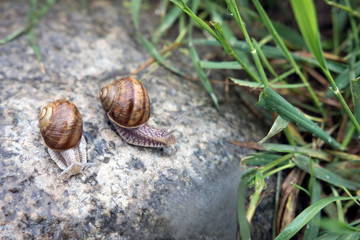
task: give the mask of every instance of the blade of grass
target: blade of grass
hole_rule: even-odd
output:
[[[277,152],[286,153],[300,153],[308,156],[326,161],[331,161],[331,155],[326,152],[319,150],[311,149],[311,148],[295,146],[283,144],[269,143],[263,143],[262,145],[261,143],[262,150]]]
[[[142,0],[131,0],[132,17],[136,32],[139,39],[141,43],[149,54],[156,59],[156,61],[171,71],[181,76],[185,76],[185,74],[173,65],[168,63],[162,55],[157,50],[153,44],[144,37],[142,35],[139,28],[139,24],[138,21],[140,8]]]
[[[331,203],[337,200],[341,200],[342,201],[352,199],[349,197],[327,197],[329,198],[322,199],[313,204],[308,207],[303,211],[274,239],[277,240],[287,240],[294,236],[297,232],[301,230],[312,218],[326,206]],[[360,199],[360,196],[355,197]]]
[[[325,59],[323,53],[319,33],[317,22],[316,14],[314,4],[312,0],[304,0],[300,1],[294,0],[290,0],[291,5],[301,32],[308,47],[311,52],[320,64],[322,70],[329,82],[338,100],[342,106],[349,117],[349,118],[354,125],[358,133],[360,134],[360,126],[340,92],[336,85],[334,80],[331,75],[327,67]]]
[[[243,22],[236,4],[235,0],[226,0],[226,1],[228,8],[232,13],[237,23],[245,37],[247,44],[248,44],[253,58],[258,71],[261,77],[263,83],[267,88],[269,85],[264,69],[261,64],[260,59],[255,48],[253,46],[251,40]]]
[[[278,159],[281,157],[280,155],[267,152],[259,152],[243,158],[242,157],[240,165],[241,164],[242,165],[248,165],[246,166],[252,165],[256,166],[265,165]]]
[[[306,240],[311,240],[315,239],[318,235],[319,231],[319,222],[321,217],[320,213],[318,213],[312,218],[308,224],[308,226],[306,227],[303,239]],[[311,204],[313,204],[320,200],[321,198],[321,187],[319,181],[318,181],[314,178],[312,179],[314,179],[312,187],[310,190],[311,192]]]
[[[174,22],[178,19],[182,12],[181,9],[177,8],[178,7],[173,7],[165,17],[162,22],[157,28],[152,35],[152,41],[155,45],[158,42],[161,37],[169,28],[173,26]]]
[[[249,224],[246,217],[245,203],[245,199],[247,191],[247,179],[245,178],[246,174],[245,172],[240,182],[238,187],[237,202],[238,224],[239,222],[240,235],[242,240],[249,240],[251,239],[250,235],[250,231]]]
[[[360,121],[360,77],[351,80],[352,86],[352,94],[354,106],[355,113],[355,117],[359,123]]]
[[[319,127],[313,122],[307,118],[293,106],[283,98],[275,92],[269,88],[265,87],[259,98],[257,105],[267,109],[272,112],[275,112],[282,116],[283,118],[292,122],[302,127],[315,135],[327,143],[331,146],[336,149],[341,149],[340,143],[338,142],[327,133]]]
[[[270,138],[282,131],[285,127],[286,128],[289,122],[286,120],[285,120],[279,116],[278,116],[275,121],[268,133],[263,139],[258,142],[260,144],[264,143],[266,141]]]
[[[355,17],[360,18],[360,12],[359,12],[348,6],[345,6],[341,4],[339,4],[335,2],[327,0],[324,1],[331,6],[333,6],[343,10],[349,13],[349,14],[354,16]]]
[[[351,233],[358,233],[358,237],[360,236],[359,229],[350,225],[345,223],[345,222],[334,219],[326,218],[322,218],[320,222],[320,224],[321,228],[333,233],[347,234]]]
[[[189,44],[190,56],[195,69],[203,85],[207,91],[210,95],[217,109],[219,109],[218,101],[207,75],[204,70],[201,66],[200,64],[200,60],[197,53],[193,43],[192,40],[193,39],[192,34],[193,27],[194,21],[195,20],[191,19],[189,25]],[[194,0],[192,3],[193,8],[196,14],[196,12],[199,4],[199,0]]]
[[[234,78],[230,78],[232,81],[240,86],[254,88],[264,88],[264,85],[260,83],[252,82],[239,79]],[[294,88],[295,89],[302,87],[306,87],[305,86],[304,84],[276,84],[272,85],[272,88],[277,89],[285,88],[288,89]]]
[[[260,81],[257,75],[252,71],[249,68],[239,56],[231,49],[229,49],[229,45],[227,41],[223,41],[223,39],[218,36],[216,32],[201,19],[193,13],[189,7],[181,0],[169,0],[181,9],[193,19],[204,29],[212,35],[216,40],[226,51],[230,51],[229,55],[233,56],[236,61],[238,61],[243,68],[250,77],[254,80],[258,82],[260,82]]]
[[[259,202],[262,191],[266,188],[267,185],[265,181],[264,177],[261,172],[261,171],[258,170],[255,175],[255,190],[251,197],[249,204],[248,209],[246,213],[246,219],[250,224],[253,217],[257,206]]]
[[[259,55],[262,61],[268,70],[274,77],[278,77],[278,75],[269,62],[265,56],[262,50],[261,51],[261,47],[253,37],[252,40],[254,44],[255,48]]]
[[[313,100],[313,101],[322,114],[325,119],[326,117],[326,113],[323,107],[321,102],[317,97],[314,91],[306,78],[303,74],[290,53],[290,52],[280,37],[268,16],[258,0],[253,0],[253,2],[259,13],[259,14],[267,28],[273,37],[274,40],[278,46],[279,46],[287,60],[289,61],[295,70],[297,74],[301,80],[305,85]]]
[[[241,65],[238,62],[234,61],[223,61],[219,62],[211,61],[200,61],[200,65],[202,68],[217,69],[238,69],[236,70],[242,69]]]
[[[349,82],[350,66],[349,66],[345,69],[336,77],[335,82],[339,90],[341,90],[348,86]],[[360,73],[360,62],[356,62],[353,68],[353,70],[356,76],[358,76]],[[329,88],[326,92],[326,97],[330,97],[334,96],[334,92],[330,89]]]
[[[313,167],[313,172],[315,177],[323,181],[339,187],[345,187],[351,190],[356,190],[360,188],[360,183],[348,180],[322,167],[318,164],[316,163],[312,163]],[[310,173],[310,161],[309,157],[303,156],[305,155],[295,154],[294,158],[293,159],[294,163],[301,169],[306,172]]]
[[[285,59],[285,58],[282,52],[276,47],[274,47],[265,45],[261,48],[267,58],[281,59]],[[310,57],[302,56],[298,54],[294,53],[291,53],[291,54],[295,61],[299,62],[304,63],[312,64],[316,66],[320,66],[319,64],[314,58]],[[251,53],[249,47],[246,42],[247,41],[242,41],[238,40],[240,41],[234,41],[230,43],[230,44],[234,51],[238,49],[245,52],[250,54]],[[331,61],[327,61],[327,64],[329,68],[332,72],[338,73],[342,73],[342,72],[346,67],[346,65],[342,63]],[[211,39],[194,39],[194,44],[198,45],[217,46],[221,46],[221,44],[215,40]]]

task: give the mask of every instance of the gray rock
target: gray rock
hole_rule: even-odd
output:
[[[25,35],[0,47],[0,122],[0,239],[7,239],[85,239],[234,239],[237,231],[236,214],[236,188],[242,172],[238,167],[240,159],[248,154],[247,150],[236,147],[227,142],[231,139],[250,141],[259,140],[264,134],[251,113],[233,95],[229,103],[221,105],[221,111],[217,112],[201,84],[182,79],[161,68],[150,75],[141,79],[148,91],[152,109],[150,124],[166,128],[184,111],[194,108],[176,129],[175,134],[178,140],[175,153],[170,155],[162,150],[137,147],[129,145],[120,138],[102,110],[98,95],[100,88],[120,76],[128,75],[149,58],[136,39],[128,9],[124,8],[123,4],[110,1],[94,1],[89,3],[89,11],[83,12],[77,1],[58,1],[35,28],[47,75],[43,75]],[[84,123],[84,134],[87,140],[88,161],[97,165],[83,169],[82,173],[64,180],[56,177],[61,171],[49,157],[38,130],[38,117],[41,107],[58,98],[65,98],[76,104],[82,114]],[[5,14],[0,14],[0,39],[26,22],[27,7],[21,0],[0,2],[0,8]],[[152,10],[142,15],[143,28],[151,32],[155,25]],[[191,69],[190,65],[181,68]],[[218,92],[220,98],[224,93]]]

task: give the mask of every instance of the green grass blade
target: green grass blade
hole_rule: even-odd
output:
[[[34,14],[30,25],[36,25],[41,18],[47,14],[50,9],[56,2],[56,0],[46,0]]]
[[[352,94],[354,106],[354,110],[356,120],[359,122],[360,122],[360,77],[351,80],[352,90]]]
[[[234,61],[223,61],[219,62],[211,61],[200,61],[200,65],[202,68],[215,69],[234,69],[238,70],[243,68],[241,66],[238,62]]]
[[[323,181],[339,187],[343,187],[347,188],[351,190],[356,190],[360,188],[360,183],[348,180],[322,167],[318,164],[316,163],[312,163],[314,177]],[[295,154],[295,156],[293,159],[294,163],[301,169],[309,173],[311,172],[310,165],[310,158],[299,154]]]
[[[193,43],[192,40],[192,33],[194,20],[192,19],[190,20],[189,29],[189,46],[190,56],[195,69],[203,85],[211,97],[218,110],[219,108],[218,101],[210,82],[208,78],[206,73],[200,64],[200,60]],[[199,0],[194,0],[193,3],[193,7],[195,14],[197,10],[199,2]]]
[[[200,64],[200,60],[193,45],[191,41],[189,44],[190,54],[193,64],[197,72],[199,77],[201,80],[203,85],[210,95],[216,107],[219,109],[218,101],[210,82],[205,72],[201,67]]]
[[[276,47],[264,45],[263,47],[262,45],[262,50],[267,58],[282,59],[286,59],[280,49]],[[304,57],[299,55],[295,53],[290,53],[296,62],[305,63],[311,64],[320,67],[319,63],[314,58],[310,57]],[[333,72],[338,73],[342,73],[347,66],[345,64],[337,62],[329,61],[327,61],[328,68]],[[249,54],[251,53],[250,49],[246,42],[247,41],[234,41],[230,43],[231,47],[235,50],[238,49],[245,52]],[[220,46],[222,46],[216,40],[210,39],[194,39],[194,44],[197,45]]]
[[[18,29],[11,33],[9,35],[2,39],[0,39],[0,45],[5,44],[13,40],[18,37],[24,33],[25,33],[35,25],[36,25],[39,20],[48,12],[51,7],[56,1],[54,0],[47,0],[37,11],[36,8],[38,0],[30,0],[29,3],[30,5],[28,14],[27,19],[27,23],[23,26],[19,27]]]
[[[263,143],[262,145],[261,143],[262,150],[285,153],[300,153],[308,156],[326,161],[330,161],[331,159],[331,155],[326,152],[319,150],[312,149],[304,147],[295,146],[283,144],[269,143]]]
[[[239,79],[234,78],[230,78],[232,81],[240,86],[244,87],[255,88],[264,88],[264,85],[261,83],[247,81]]]
[[[322,218],[320,222],[320,224],[321,228],[333,233],[341,233],[339,234],[347,233],[345,234],[351,233],[358,232],[356,233],[360,234],[360,229],[353,227],[343,221],[340,221],[336,219],[324,218]]]
[[[201,27],[210,33],[223,48],[228,52],[230,52],[229,54],[234,57],[235,60],[238,61],[245,71],[249,74],[251,78],[258,82],[260,82],[259,78],[258,77],[245,63],[234,51],[229,49],[229,45],[225,38],[223,38],[219,37],[215,31],[209,26],[190,9],[182,0],[169,0],[172,2],[181,9],[200,25],[200,27]]]
[[[29,43],[35,54],[37,60],[40,62],[42,61],[42,59],[38,44],[36,35],[35,34],[33,30],[31,29],[30,29],[27,34],[27,36]]]
[[[341,4],[339,4],[333,1],[326,0],[325,2],[331,6],[333,6],[343,10],[347,12],[351,15],[355,17],[360,18],[360,12],[355,10],[355,9],[348,6],[345,6]]]
[[[265,87],[263,91],[260,96],[259,100],[260,101],[256,104],[267,109],[272,112],[278,113],[281,117],[294,123],[302,127],[320,138],[331,146],[336,149],[341,149],[340,143],[338,142],[327,133],[306,117],[293,106],[278,94],[271,89]]]
[[[155,45],[157,43],[162,36],[169,28],[173,26],[174,22],[178,19],[182,12],[178,7],[173,7],[165,17],[162,22],[157,28],[154,32],[152,36],[152,41]]]
[[[356,120],[349,107],[337,87],[335,82],[332,77],[326,64],[322,49],[317,22],[316,14],[314,4],[312,0],[300,0],[302,1],[294,0],[290,0],[291,5],[301,32],[309,49],[320,65],[333,90],[335,95],[349,117],[349,118],[354,125],[358,133],[360,134],[360,125]]]
[[[255,82],[251,82],[239,79],[234,78],[230,78],[232,81],[240,86],[244,87],[257,88],[264,88],[264,85],[260,83]],[[274,84],[273,83],[272,88],[277,89],[285,88],[288,89],[294,88],[295,89],[302,87],[306,87],[305,86],[304,84]]]
[[[281,40],[282,38],[288,47],[289,45],[292,50],[293,48],[303,50],[306,46],[305,42],[300,34],[293,28],[283,24],[284,23],[273,21],[271,21],[273,24],[275,28],[277,33],[281,36]]]
[[[142,0],[131,0],[131,10],[132,10],[131,12],[134,25],[135,29],[135,30],[139,31],[139,25],[138,21],[139,17],[140,8]]]
[[[335,82],[339,90],[341,90],[348,86],[348,85],[350,82],[349,80],[350,66],[349,66],[345,69],[336,77]],[[350,70],[353,70],[356,76],[360,75],[360,62],[356,62],[355,64],[353,69]],[[334,92],[330,89],[329,88],[326,92],[326,97],[330,97],[334,96]]]
[[[280,155],[267,152],[259,152],[243,158],[242,157],[241,164],[244,164],[248,166],[252,166],[252,165],[256,166],[265,165],[274,161],[280,158],[282,156]],[[287,163],[289,162],[285,162],[285,164]]]
[[[138,20],[141,3],[141,0],[131,0],[132,12],[132,17],[137,35],[141,43],[149,54],[156,59],[156,61],[173,72],[181,76],[182,76],[186,75],[176,67],[173,65],[168,63],[163,56],[159,53],[154,45],[144,37],[143,37],[141,33],[140,33]]]
[[[291,5],[297,21],[298,25],[306,43],[310,51],[317,60],[322,68],[327,70],[327,67],[322,48],[319,33],[317,22],[315,7],[313,1],[314,0],[300,0],[302,1],[294,0],[290,0]]]
[[[314,102],[317,108],[321,111],[322,115],[326,118],[326,113],[322,106],[321,102],[316,95],[314,91],[310,85],[307,79],[302,73],[300,69],[290,53],[290,52],[280,37],[276,30],[271,21],[268,17],[265,11],[262,7],[258,0],[253,0],[253,2],[259,13],[264,23],[269,31],[273,37],[274,40],[281,50],[286,58],[291,64],[300,78],[303,83],[304,83]]]
[[[262,144],[270,138],[277,134],[287,127],[287,126],[289,122],[281,117],[282,116],[278,116],[272,126],[267,135],[261,140],[258,143]]]
[[[205,4],[210,13],[213,22],[218,22],[222,27],[224,34],[224,35],[228,42],[232,42],[232,41],[236,40],[236,38],[233,33],[231,29],[228,26],[226,20],[225,22],[221,15],[217,10],[213,1],[209,0],[205,0]]]
[[[251,54],[255,63],[258,72],[261,78],[263,84],[268,87],[269,85],[264,69],[261,64],[259,57],[256,50],[253,46],[250,38],[242,19],[235,0],[226,0],[226,3],[228,8],[232,13],[241,30],[245,37],[247,43],[250,49]]]
[[[316,238],[315,240],[359,240],[360,236],[360,234],[358,233],[343,234],[333,233],[326,233]]]
[[[319,222],[321,217],[320,213],[318,213],[312,218],[310,222],[309,222],[304,234],[303,240],[311,240],[315,239],[318,235],[319,231]],[[314,177],[314,180],[311,192],[311,204],[313,204],[320,200],[321,198],[321,187],[319,181],[317,181]]]
[[[218,37],[216,33],[212,30],[210,26],[209,26],[200,18],[194,14],[192,10],[181,0],[169,0],[173,3],[183,11],[187,14],[193,19],[204,29],[210,33],[219,43],[221,42]]]
[[[311,219],[325,207],[331,203],[337,200],[341,200],[342,201],[352,199],[349,197],[327,197],[329,198],[322,199],[311,205],[303,211],[274,239],[277,240],[287,240],[294,236],[297,232],[301,230]],[[360,196],[355,197],[360,199]]]
[[[0,39],[0,45],[2,45],[7,43],[18,37],[25,32],[28,28],[28,27],[29,26],[25,25],[18,28],[18,29],[11,33],[9,35],[2,39]]]
[[[251,239],[250,234],[250,229],[249,224],[246,217],[245,203],[245,199],[247,191],[247,179],[245,179],[246,174],[245,172],[240,182],[238,187],[237,202],[238,224],[239,222],[240,235],[242,240],[249,240]]]

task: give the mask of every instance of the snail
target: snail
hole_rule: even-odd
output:
[[[103,109],[106,111],[107,115],[115,127],[120,136],[128,143],[134,145],[146,147],[162,148],[166,148],[170,147],[176,143],[176,139],[173,133],[175,125],[180,122],[184,115],[180,116],[170,128],[166,129],[158,129],[152,126],[147,123],[150,116],[150,101],[146,90],[140,82],[134,78],[130,77],[124,77],[116,80],[110,84],[102,88],[99,94]]]
[[[48,152],[52,160],[57,164],[59,168],[63,170],[58,177],[60,177],[66,173],[70,176],[78,174],[82,171],[82,166],[93,165],[87,162],[86,141],[82,133],[83,126],[81,114],[75,105],[69,101],[64,99],[60,99],[50,103],[41,109],[39,116],[39,124],[40,132],[45,144],[48,148]]]

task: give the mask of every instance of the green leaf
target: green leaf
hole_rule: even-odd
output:
[[[286,59],[281,50],[277,47],[270,46],[266,45],[264,45],[263,47],[262,45],[262,50],[265,55],[267,58],[282,59]],[[317,66],[321,66],[319,64],[314,58],[310,57],[304,57],[294,53],[289,52],[294,60],[298,62],[303,62]],[[341,73],[346,67],[346,65],[342,63],[331,61],[327,61],[328,68],[333,72],[337,73]],[[250,54],[250,50],[249,47],[245,41],[233,41],[229,44],[234,48],[234,52],[237,48],[238,49],[247,53]],[[199,45],[216,46],[220,46],[219,42],[215,40],[211,39],[194,39],[194,44]]]
[[[243,177],[247,175],[246,174],[245,172],[238,187],[237,202],[237,210],[238,220],[241,238],[243,240],[249,240],[251,239],[250,235],[250,231],[249,224],[246,217],[245,203],[245,199],[247,191],[247,181],[248,180]]]
[[[309,222],[304,234],[303,240],[311,240],[315,239],[318,235],[319,231],[319,223],[321,215],[318,213],[312,218],[310,222]],[[319,181],[318,181],[314,179],[313,186],[311,190],[310,188],[311,194],[311,204],[313,204],[320,200],[321,198],[321,191],[322,193],[321,187]]]
[[[285,120],[280,116],[278,116],[275,121],[268,133],[266,137],[259,141],[260,144],[263,143],[273,136],[277,134],[283,130],[285,128],[286,128],[289,122],[290,121]]]
[[[306,117],[293,106],[278,94],[269,88],[265,87],[259,98],[257,105],[267,109],[272,112],[278,113],[281,117],[298,125],[302,127],[315,135],[327,143],[334,148],[338,149],[342,148],[340,144],[333,138],[327,133],[319,127],[316,124]]]
[[[298,25],[306,43],[310,51],[317,60],[323,69],[327,69],[327,67],[322,48],[320,38],[315,8],[313,0],[290,0],[291,5],[297,21]]]
[[[322,218],[320,222],[320,224],[321,228],[327,230],[328,232],[344,234],[342,233],[351,233],[358,232],[356,233],[360,234],[360,229],[353,227],[347,224],[336,219],[324,218]]]
[[[358,240],[360,238],[360,234],[358,233],[343,234],[333,233],[326,233],[316,238],[315,240]]]
[[[219,62],[211,61],[200,61],[200,64],[202,68],[217,69],[238,69],[236,70],[242,69],[241,65],[238,62],[234,61],[223,61]]]
[[[277,240],[287,240],[294,236],[297,232],[301,230],[312,218],[326,206],[335,201],[338,200],[344,201],[345,200],[351,200],[351,198],[349,197],[327,197],[329,198],[322,199],[311,205],[304,210],[274,239]],[[358,198],[359,200],[360,196],[356,196],[357,200]]]
[[[214,31],[200,18],[194,14],[194,12],[181,0],[169,0],[173,3],[183,11],[187,14],[193,19],[204,29],[210,33],[219,43],[220,41],[218,37]]]
[[[339,187],[343,187],[347,188],[351,190],[358,190],[360,187],[360,183],[352,181],[345,179],[338,175],[322,167],[318,164],[313,162],[312,164],[314,177],[323,181]],[[309,173],[311,172],[310,165],[310,158],[296,153],[293,159],[294,163],[301,169]]]
[[[271,153],[267,152],[259,152],[243,158],[242,157],[241,164],[245,164],[248,166],[253,165],[258,166],[265,165],[278,159],[281,158],[281,155]],[[287,163],[286,161],[285,164]]]
[[[206,73],[200,64],[200,60],[192,41],[192,34],[194,18],[190,20],[189,29],[189,46],[190,56],[195,69],[203,85],[207,91],[210,95],[217,109],[219,109],[218,101],[210,82],[208,78]],[[199,1],[197,0],[193,2],[194,14],[196,13],[199,3]]]
[[[284,144],[268,143],[264,143],[259,146],[261,146],[263,150],[270,151],[285,153],[300,153],[308,156],[326,161],[330,161],[331,160],[331,156],[326,152],[319,150],[312,149],[310,148],[295,146]]]
[[[351,80],[352,92],[352,96],[354,105],[355,115],[356,120],[360,123],[360,77]]]
[[[350,66],[349,66],[345,69],[336,77],[335,82],[340,91],[341,90],[348,86],[350,82],[349,80]],[[360,73],[360,62],[358,62],[354,65],[354,69],[350,69],[355,72],[354,73],[357,77]],[[334,92],[330,89],[329,88],[326,92],[326,97],[330,97],[334,96]]]
[[[169,28],[173,26],[174,23],[179,17],[182,12],[178,7],[173,7],[166,16],[163,20],[161,24],[159,25],[152,35],[152,41],[153,43],[157,43],[161,37]]]

